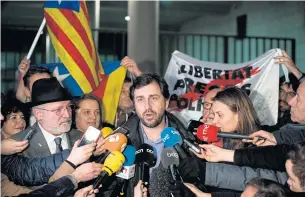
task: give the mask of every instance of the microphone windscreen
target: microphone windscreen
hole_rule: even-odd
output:
[[[125,161],[123,165],[126,166],[132,166],[134,164],[135,160],[135,156],[136,148],[134,146],[128,145],[127,145],[123,153],[123,154],[125,157]]]
[[[170,165],[174,165],[178,166],[179,164],[179,156],[175,149],[171,147],[167,147],[163,149],[161,155],[161,162],[164,168],[167,169],[168,169]]]
[[[104,138],[108,137],[113,131],[114,130],[109,127],[104,127],[104,129],[103,127],[101,131],[103,138]]]
[[[158,167],[152,169],[151,176],[149,180],[149,186],[148,190],[149,196],[154,197],[166,197],[170,196],[169,191],[168,193],[170,186],[170,182],[172,182],[173,181],[169,172],[168,169],[164,169],[163,166],[159,165]]]
[[[155,165],[156,159],[155,155],[154,154],[154,150],[152,146],[147,144],[141,144],[138,148],[135,154],[135,163],[139,164],[142,163],[146,163],[149,167],[153,167]]]
[[[120,151],[120,152],[124,151],[125,148],[127,144],[127,137],[124,135],[120,133],[116,133],[118,134],[114,134],[110,136],[109,136],[108,140],[105,142],[104,149],[106,149],[112,152],[113,151]]]
[[[119,151],[114,151],[109,154],[109,155],[106,159],[103,166],[102,171],[106,171],[110,177],[113,173],[114,173],[118,171],[122,166],[125,161],[125,158],[123,154]]]
[[[173,147],[177,144],[182,145],[182,139],[180,134],[176,129],[171,127],[169,127],[165,128],[161,133],[161,137],[163,142],[165,146],[166,147]]]
[[[204,124],[198,127],[197,133],[197,137],[201,140],[209,143],[213,142],[217,142],[218,140],[217,134],[218,132],[218,127],[212,125]]]

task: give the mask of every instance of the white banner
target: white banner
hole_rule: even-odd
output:
[[[211,86],[221,86],[234,85],[241,88],[247,92],[251,99],[258,115],[262,125],[273,125],[277,123],[278,109],[279,79],[279,65],[274,63],[274,57],[281,55],[281,49],[273,49],[249,62],[238,64],[225,64],[199,61],[178,51],[174,51],[166,72],[164,77],[169,86],[170,94],[178,96],[177,108],[170,111],[173,113],[186,125],[190,119],[198,120],[202,115],[202,104],[204,101],[204,96],[208,91]]]

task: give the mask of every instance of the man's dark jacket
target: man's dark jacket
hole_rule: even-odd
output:
[[[22,194],[17,197],[59,197],[64,197],[68,196],[73,195],[75,187],[75,186],[71,179],[66,176],[63,177],[53,182],[46,185],[39,189],[33,191],[28,194]]]
[[[140,120],[138,116],[134,115],[123,125],[123,129],[124,128],[130,131],[129,135],[128,136],[129,144],[137,148],[140,145],[144,143],[144,140],[143,135],[139,127],[140,125]],[[167,117],[168,123],[168,127],[172,127],[177,129],[183,139],[186,138],[194,140],[194,137],[190,132],[186,131],[186,130],[180,120],[178,120],[175,116],[170,113],[166,112],[165,114]],[[135,186],[138,182],[140,180],[138,180],[134,177],[128,181],[128,185],[126,189],[126,196],[129,197],[134,197],[133,191]],[[188,150],[185,146],[184,150]]]
[[[246,166],[250,166],[256,168],[264,168],[277,170],[282,171],[286,171],[285,167],[286,157],[290,150],[292,149],[293,145],[281,144],[283,145],[272,146],[260,147],[256,147],[245,149],[241,149],[235,150],[234,159],[234,163],[237,165]],[[305,192],[298,193],[294,193],[292,192],[287,196],[292,197],[294,197],[305,196]]]
[[[1,172],[8,176],[9,180],[19,185],[26,186],[35,186],[42,185],[48,183],[49,178],[53,175],[56,170],[70,154],[70,150],[67,149],[59,153],[53,154],[49,156],[33,158],[29,158],[24,156],[15,154],[6,156],[2,155],[1,158]]]

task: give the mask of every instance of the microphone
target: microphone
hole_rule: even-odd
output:
[[[161,161],[162,165],[165,169],[169,169],[172,177],[175,182],[177,179],[177,172],[176,167],[179,166],[179,156],[175,149],[171,147],[167,147],[163,149],[161,155]]]
[[[171,127],[167,127],[162,131],[161,136],[163,142],[166,148],[167,147],[173,147],[178,153],[181,159],[184,159],[188,157],[181,147],[182,143],[182,139],[180,134],[176,129]]]
[[[122,152],[125,148],[127,143],[127,137],[124,135],[120,133],[116,133],[118,134],[111,135],[106,142],[104,146],[104,148],[106,151],[100,155],[96,161],[98,163],[103,163],[109,154],[113,151],[118,151]]]
[[[115,189],[115,193],[117,193],[117,196],[122,196],[126,193],[125,192],[127,186],[128,180],[134,177],[135,173],[135,163],[134,165],[135,159],[135,155],[136,149],[134,146],[128,145],[127,145],[123,153],[123,154],[125,157],[125,161],[121,170],[116,173],[116,176],[121,178],[121,182],[118,182],[117,189]]]
[[[123,153],[123,154],[125,157],[125,161],[121,170],[116,173],[116,176],[127,180],[133,177],[134,177],[135,171],[135,163],[134,165],[135,160],[135,156],[136,148],[133,146],[127,145]]]
[[[109,127],[105,127],[101,129],[101,131],[103,138],[105,138],[109,136],[113,131],[114,130]]]
[[[117,151],[112,151],[106,159],[104,163],[104,166],[101,173],[96,180],[93,185],[93,190],[98,188],[100,184],[102,184],[105,180],[105,179],[109,177],[114,173],[118,171],[122,166],[125,161],[125,157],[124,156],[121,152]]]
[[[136,171],[136,172],[138,176],[140,178],[138,179],[143,181],[143,185],[148,189],[149,185],[149,179],[150,175],[149,172],[149,168],[154,166],[156,162],[156,157],[155,159],[154,151],[152,146],[147,144],[141,144],[135,153],[135,162],[137,166]]]
[[[170,196],[175,197],[185,196],[184,191],[182,184],[182,182],[183,182],[178,170],[177,171],[177,167],[179,164],[179,156],[175,149],[171,147],[166,147],[168,148],[164,148],[161,154],[161,160],[163,167],[169,170],[172,177],[173,181],[169,181],[171,185],[169,188],[169,190]]]
[[[209,143],[213,142],[217,142],[219,140],[218,137],[224,138],[239,139],[249,139],[251,140],[254,139],[246,135],[237,134],[235,133],[223,132],[219,132],[219,131],[218,127],[212,125],[204,124],[199,126],[197,132],[197,136],[200,140],[205,141]],[[262,139],[264,139],[263,137]]]

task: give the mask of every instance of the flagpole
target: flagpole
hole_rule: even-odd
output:
[[[28,61],[30,59],[35,48],[37,44],[39,38],[42,33],[46,23],[46,19],[44,17],[43,20],[39,28],[34,40],[28,53],[26,57]]]

